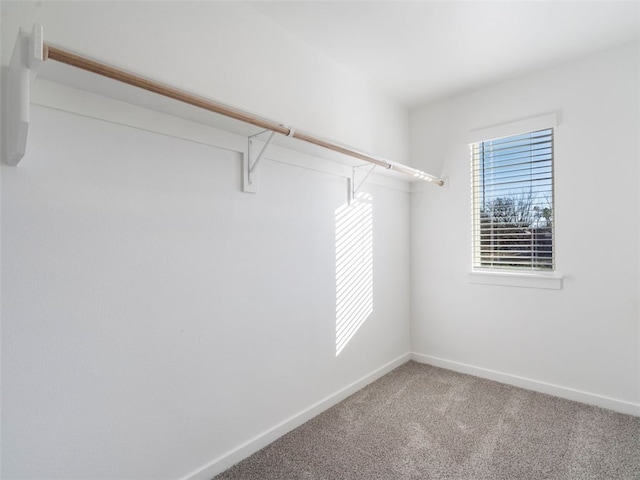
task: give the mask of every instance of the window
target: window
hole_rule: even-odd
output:
[[[548,272],[554,271],[553,139],[553,127],[520,134],[471,143],[472,169],[473,253],[473,270]]]

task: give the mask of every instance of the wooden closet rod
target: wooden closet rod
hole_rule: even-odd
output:
[[[358,159],[377,165],[390,170],[394,170],[442,186],[445,181],[434,176],[408,166],[376,158],[371,156],[329,141],[321,139],[260,117],[190,93],[101,63],[96,61],[48,44],[43,45],[43,60],[50,59],[128,84],[185,103],[278,133],[288,136]]]

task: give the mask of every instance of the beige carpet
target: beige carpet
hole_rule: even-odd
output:
[[[414,362],[408,362],[220,475],[216,479],[268,480],[391,479],[496,479],[514,480],[525,479],[640,480],[640,417],[626,415]]]

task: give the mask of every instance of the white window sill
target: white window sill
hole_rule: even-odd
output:
[[[552,273],[535,273],[505,272],[489,271],[473,270],[469,275],[469,282],[475,284],[521,287],[530,288],[553,289],[558,290],[562,289],[562,284],[563,276],[556,272]]]

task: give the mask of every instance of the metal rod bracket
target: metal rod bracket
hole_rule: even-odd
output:
[[[354,166],[352,168],[352,175],[349,182],[349,204],[351,204],[355,199],[358,192],[367,179],[371,174],[377,165],[365,164]],[[367,167],[369,167],[365,174],[365,175],[359,183],[356,180],[356,172]]]
[[[276,132],[268,130],[265,130],[248,137],[246,157],[243,160],[243,174],[244,178],[243,185],[243,191],[249,193],[256,193],[257,189],[257,167],[268,147],[272,142]],[[270,133],[259,152],[254,156],[255,147],[254,143],[258,140],[257,137],[268,132]]]

